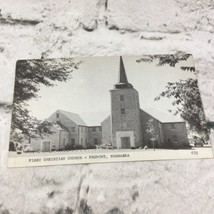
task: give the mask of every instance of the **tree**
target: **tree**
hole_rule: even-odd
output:
[[[158,134],[155,128],[154,121],[154,119],[152,118],[148,120],[147,125],[148,128],[146,130],[147,133],[149,134],[151,138],[150,139],[152,142],[154,150],[155,150],[155,143],[158,139]]]
[[[168,82],[166,86],[166,90],[160,93],[160,95],[155,98],[156,101],[161,99],[163,97],[169,98],[173,98],[172,105],[176,107],[176,111],[169,110],[172,114],[176,115],[178,114],[189,124],[190,130],[194,131],[198,133],[203,137],[208,138],[208,132],[202,103],[199,90],[198,85],[197,79],[190,78],[185,80],[180,80],[177,82]],[[168,65],[174,67],[180,62],[188,60],[191,55],[180,52],[176,54],[172,55],[160,55],[146,56],[136,61],[139,62],[146,62],[150,63],[156,61],[158,66]],[[196,73],[195,67],[189,66],[181,66],[180,69],[183,70]]]
[[[16,68],[16,73],[14,95],[11,130],[12,132],[17,129],[21,130],[24,135],[31,136],[31,129],[39,128],[40,134],[46,133],[50,133],[50,123],[40,121],[36,118],[31,115],[28,109],[28,101],[35,98],[39,98],[38,93],[42,84],[48,87],[52,87],[56,85],[56,82],[64,82],[68,81],[71,77],[72,71],[79,68],[79,65],[83,62],[79,61],[75,62],[74,60],[70,59],[46,59],[44,60],[40,59],[37,60],[21,60],[17,61]]]

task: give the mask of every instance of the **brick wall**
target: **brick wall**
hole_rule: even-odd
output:
[[[55,125],[53,125],[51,129],[51,132],[52,130],[53,134],[46,135],[42,137],[32,138],[30,140],[30,145],[32,146],[34,151],[40,151],[41,153],[41,145],[42,141],[46,140],[50,140],[52,144],[51,149],[59,150],[60,149],[64,149],[66,145],[70,143],[69,140],[69,132],[65,130],[63,130]],[[27,142],[28,144],[29,140],[26,140],[26,144]]]
[[[79,133],[80,129],[79,131],[78,125],[73,122],[64,115],[59,111],[57,111],[53,113],[48,119],[48,120],[56,122],[59,122],[68,129],[70,134],[69,135],[70,141],[69,139],[69,144],[71,144],[71,139],[75,139],[75,144],[80,144]],[[59,114],[59,118],[57,118],[56,114]]]
[[[111,116],[109,116],[101,123],[102,129],[102,144],[112,144],[111,137]]]
[[[149,120],[151,120],[153,121],[153,125],[155,130],[155,134],[157,135],[156,143],[156,147],[163,147],[164,140],[163,137],[162,128],[162,124],[155,118],[143,110],[141,110],[141,119],[142,123],[143,141],[143,146],[147,145],[148,146],[154,146],[152,145],[151,144],[151,140],[152,136],[147,132],[148,127],[149,129],[148,124]]]
[[[102,134],[102,130],[101,126],[95,126],[93,127],[88,127],[88,134],[89,144],[92,145],[98,144],[99,145],[101,144]],[[93,130],[94,128],[94,132]],[[96,139],[98,140],[95,140]]]
[[[119,131],[134,131],[134,135],[135,147],[139,147],[142,143],[141,125],[140,114],[139,100],[138,93],[135,89],[114,89],[116,90],[111,90],[111,108],[112,130],[112,140],[113,146],[116,146],[116,132]],[[124,95],[124,101],[120,101],[120,95]],[[123,115],[120,109],[124,109],[125,113]]]
[[[79,140],[78,145],[81,145],[85,147],[89,142],[88,141],[88,127],[84,126],[78,126]]]
[[[185,123],[184,122],[180,122],[178,123],[165,123],[163,124],[163,128],[165,143],[166,146],[169,146],[173,144],[176,148],[183,147],[187,146],[188,144],[187,132]]]

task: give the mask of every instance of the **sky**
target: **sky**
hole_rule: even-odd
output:
[[[59,109],[79,114],[94,112],[98,112],[107,115],[106,112],[110,112],[110,92],[109,92],[118,81],[119,73],[119,56],[113,57],[99,57],[77,58],[83,61],[78,70],[72,71],[72,78],[67,82],[57,82],[55,87],[51,87],[41,86],[40,90],[38,94],[40,98],[32,100],[28,102],[31,114],[39,119],[46,119],[54,112]],[[139,93],[140,105],[141,109],[155,109],[161,112],[167,112],[168,109],[172,109],[171,100],[164,98],[158,101],[154,101],[154,98],[160,94],[165,88],[167,82],[175,82],[180,80],[178,79],[196,78],[192,72],[183,71],[179,68],[182,66],[194,66],[192,57],[185,62],[177,64],[175,68],[168,65],[162,66],[156,66],[157,62],[153,63],[147,63],[143,62],[139,63],[135,61],[141,57],[139,56],[123,56],[123,60],[128,80]]]

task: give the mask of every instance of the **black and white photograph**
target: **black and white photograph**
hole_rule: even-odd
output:
[[[0,214],[212,214],[214,209],[214,61],[214,0],[134,0],[130,1],[120,0],[0,0]]]
[[[176,159],[201,158],[209,158],[213,156],[205,117],[197,81],[193,58],[190,54],[178,53],[174,55],[117,56],[101,57],[19,60],[16,64],[16,74],[14,90],[14,96],[9,147],[8,165],[12,167],[19,166],[30,166],[66,164],[149,160]]]

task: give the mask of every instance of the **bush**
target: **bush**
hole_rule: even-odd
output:
[[[74,149],[74,145],[73,145],[70,144],[66,145],[64,150],[73,150]]]
[[[14,143],[14,141],[10,141],[9,144],[9,151],[16,151],[15,141]]]
[[[136,147],[132,146],[131,145],[131,149],[136,149]]]
[[[105,144],[97,145],[96,148],[99,149],[115,149],[117,148],[111,145],[113,144],[107,143],[109,144]]]
[[[96,149],[96,145],[92,145],[88,144],[87,146],[86,144],[86,149]]]
[[[66,145],[64,149],[61,150],[68,150],[66,151],[71,150],[76,150],[91,149],[96,149],[96,146],[95,145],[87,144],[86,146],[78,145],[74,145],[68,144],[70,145]]]
[[[27,152],[25,153],[30,152],[34,152],[33,146],[32,148],[30,145],[26,145],[23,149],[23,152]]]
[[[81,145],[74,145],[72,150],[81,150],[85,148]]]

